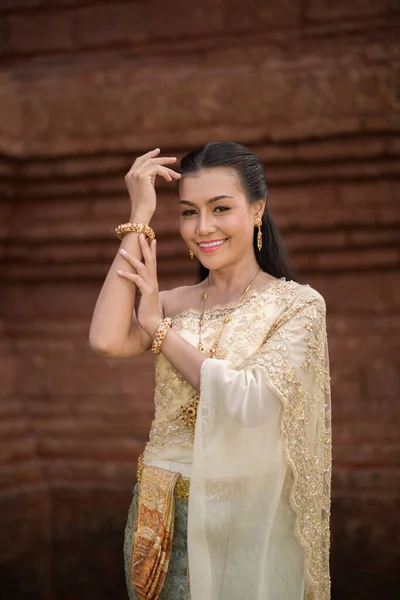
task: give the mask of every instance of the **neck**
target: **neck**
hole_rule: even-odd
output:
[[[240,260],[234,264],[224,266],[219,269],[210,270],[209,279],[210,288],[214,288],[217,293],[226,294],[235,294],[244,290],[256,274],[260,268],[252,250],[251,255],[245,256]]]

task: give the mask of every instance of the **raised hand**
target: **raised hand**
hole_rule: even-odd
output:
[[[154,185],[157,174],[162,177],[167,181],[178,180],[182,175],[165,165],[173,164],[177,160],[176,157],[164,157],[158,156],[161,149],[158,148],[138,157],[125,177],[125,182],[128,190],[132,205],[132,212],[144,211],[151,216],[154,212],[156,207],[156,195]]]
[[[144,260],[144,263],[125,251],[124,249],[120,249],[121,254],[136,271],[136,273],[118,270],[118,275],[131,281],[139,288],[141,294],[139,306],[136,315],[139,324],[153,339],[157,329],[163,318],[163,314],[159,294],[156,257],[156,240],[154,239],[149,245],[144,234],[139,234],[140,244]]]

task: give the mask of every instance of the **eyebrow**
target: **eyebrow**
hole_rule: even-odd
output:
[[[207,204],[223,199],[227,199],[228,198],[233,199],[233,197],[226,195],[219,195],[207,200]],[[180,200],[179,204],[186,204],[192,206],[198,206],[194,203],[186,200]]]

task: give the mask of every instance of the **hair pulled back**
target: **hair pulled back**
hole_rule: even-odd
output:
[[[277,278],[284,277],[288,280],[297,281],[297,276],[287,254],[285,246],[269,211],[268,202],[268,192],[263,165],[258,157],[242,145],[232,142],[210,142],[190,152],[181,159],[179,170],[182,176],[194,174],[206,168],[227,167],[235,169],[240,184],[249,203],[263,199],[267,200],[262,217],[262,248],[260,252],[257,247],[257,236],[258,228],[254,227],[253,246],[257,262],[262,270]],[[200,263],[199,282],[207,277],[209,270]]]

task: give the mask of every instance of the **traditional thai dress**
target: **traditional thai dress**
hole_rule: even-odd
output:
[[[214,306],[205,311],[202,338],[205,349],[211,349],[227,315],[232,315],[222,334],[216,358],[206,358],[202,366],[195,428],[188,425],[197,392],[186,382],[162,353],[156,357],[155,416],[142,458],[141,481],[136,485],[127,523],[125,541],[125,561],[129,597],[168,600],[326,600],[330,597],[329,549],[330,545],[331,427],[330,379],[324,298],[312,287],[281,278],[269,283],[262,289],[251,291],[232,314],[233,304]],[[194,346],[198,344],[200,311],[189,308],[173,317],[172,328]]]

